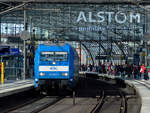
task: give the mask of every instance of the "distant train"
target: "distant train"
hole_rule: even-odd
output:
[[[34,70],[35,78],[34,85],[35,83],[35,88],[48,87],[61,87],[65,86],[73,88],[77,82],[78,80],[79,62],[78,56],[76,50],[69,45],[70,44],[56,45],[48,45],[40,44],[37,49],[35,53],[35,65]]]

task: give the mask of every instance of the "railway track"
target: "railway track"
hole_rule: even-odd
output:
[[[21,107],[9,112],[10,113],[134,113],[132,112],[128,112],[133,110],[128,110],[128,98],[126,98],[126,93],[121,90],[114,85],[112,84],[108,84],[103,81],[93,79],[85,78],[81,78],[80,83],[75,92],[76,92],[75,103],[72,95],[61,97],[51,96],[47,96],[42,98],[38,100]]]
[[[100,101],[98,103],[94,109],[93,107],[93,110],[89,113],[127,113],[127,102],[124,94],[119,90],[117,90],[118,95],[112,96],[114,95],[109,95],[105,94],[105,91],[103,91]]]
[[[100,112],[100,110],[104,103],[105,95],[103,90],[101,96],[97,96],[98,100],[97,98],[98,102],[97,105],[94,107],[90,113],[96,113]]]
[[[62,99],[63,98],[51,96],[47,96],[45,97],[44,97],[38,100],[25,105],[21,107],[19,107],[15,109],[8,112],[9,113],[36,113],[42,110],[47,108],[49,106],[54,104]]]
[[[27,91],[24,93],[13,95],[9,97],[4,97],[2,104],[1,101],[0,102],[0,113],[36,113],[55,103],[60,100],[64,98],[64,95],[69,95],[70,93],[70,91],[68,90],[62,90],[64,91],[60,90],[62,91],[60,92],[54,96],[54,93],[48,95],[44,92],[40,92],[34,91],[36,92],[30,91],[29,95]],[[1,110],[1,107],[5,106],[3,107],[7,106],[11,106],[7,108],[5,108]],[[3,104],[6,101],[4,100],[8,101],[8,104]],[[25,97],[27,98],[24,98]],[[12,105],[13,104],[15,105]],[[1,106],[2,105],[4,106]]]
[[[92,80],[87,80],[88,82],[87,84],[86,81],[82,80],[82,84],[80,84],[82,88],[80,89],[82,90],[78,90],[78,96],[76,100],[76,104],[74,106],[72,103],[72,99],[66,99],[66,98],[60,102],[57,103],[38,113],[72,113],[70,112],[75,113],[127,113],[127,102],[125,96],[125,94],[119,89],[113,88],[115,87],[110,87],[110,85],[106,84],[105,85],[102,83],[103,84],[99,84],[99,82],[100,81],[91,79]],[[90,84],[90,86],[88,86],[88,84],[89,82]],[[96,84],[94,84],[90,83],[93,82]],[[103,85],[106,87],[101,86]],[[84,90],[83,88],[84,86]],[[94,96],[95,94],[95,98]],[[100,86],[102,87],[99,87]],[[95,88],[97,89],[94,89]],[[88,90],[85,90],[86,89]],[[114,89],[116,90],[113,90]]]

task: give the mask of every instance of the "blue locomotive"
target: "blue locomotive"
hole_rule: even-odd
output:
[[[35,83],[35,88],[46,87],[52,87],[56,85],[60,87],[64,86],[68,86],[72,88],[74,87],[78,79],[79,63],[78,56],[76,50],[69,45],[70,44],[56,45],[48,45],[40,44],[37,49],[35,53],[35,65],[34,70],[35,78],[34,85]]]

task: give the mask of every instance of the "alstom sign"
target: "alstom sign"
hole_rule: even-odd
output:
[[[76,21],[77,23],[82,22],[98,23],[107,22],[112,23],[113,21],[113,20],[117,23],[122,24],[126,22],[130,22],[131,23],[135,22],[136,23],[140,23],[140,13],[136,13],[130,12],[126,14],[126,13],[120,11],[118,12],[107,12],[101,11],[94,13],[96,12],[92,13],[94,12],[88,12],[80,11],[79,13]]]

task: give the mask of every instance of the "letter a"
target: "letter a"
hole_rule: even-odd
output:
[[[77,22],[81,21],[79,20],[84,20],[84,22],[87,22],[87,20],[83,11],[82,10],[79,14],[78,19],[77,17]]]

